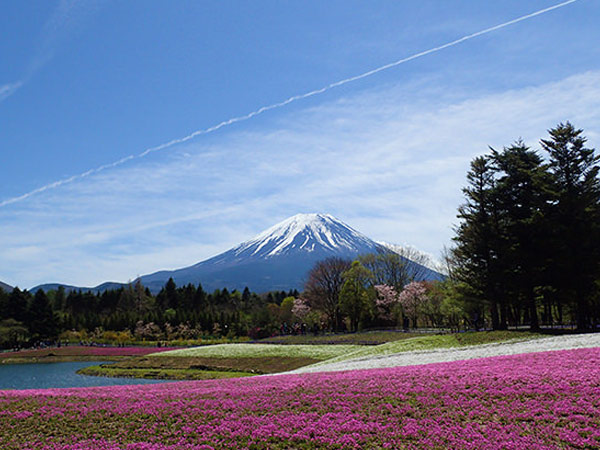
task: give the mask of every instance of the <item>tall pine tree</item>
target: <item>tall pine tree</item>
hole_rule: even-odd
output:
[[[548,152],[553,180],[555,201],[552,206],[552,221],[554,225],[553,246],[555,253],[555,262],[553,274],[559,298],[563,304],[571,305],[575,312],[577,327],[584,330],[591,326],[591,304],[600,272],[600,206],[599,156],[595,155],[595,150],[585,147],[586,140],[581,131],[568,122],[549,130],[550,138],[541,142],[543,149]]]

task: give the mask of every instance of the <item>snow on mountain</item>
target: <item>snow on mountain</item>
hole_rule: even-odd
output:
[[[224,287],[241,290],[247,286],[255,292],[296,289],[302,290],[308,271],[319,261],[332,256],[351,259],[363,254],[386,250],[384,246],[372,240],[331,215],[330,214],[298,214],[283,221],[260,233],[255,237],[219,255],[186,268],[170,271],[162,271],[140,277],[141,282],[155,292],[161,289],[171,276],[179,286],[191,283],[196,284],[201,283],[206,290],[220,289]],[[426,279],[438,279],[441,275],[425,268],[422,272]]]
[[[247,286],[253,291],[260,292],[295,289],[302,290],[308,273],[317,262],[329,257],[353,259],[362,254],[386,251],[394,251],[410,261],[413,274],[416,278],[432,280],[443,279],[438,266],[429,256],[409,246],[402,246],[381,242],[377,243],[330,214],[296,214],[271,227],[254,237],[223,253],[185,268],[168,271],[160,271],[140,277],[140,281],[154,293],[158,292],[171,277],[178,286],[201,283],[205,290],[211,291],[224,288],[242,290]],[[102,292],[108,289],[116,289],[126,285],[108,282],[92,288],[84,288],[62,284],[66,291],[75,290]],[[60,284],[47,284],[34,287],[31,291],[57,289]]]
[[[420,250],[408,244],[401,245],[399,244],[394,244],[382,241],[377,241],[377,244],[400,255],[412,260],[430,269],[440,273],[445,273],[446,269],[443,263],[437,259],[431,254]]]
[[[312,252],[319,248],[336,252],[358,252],[365,248],[371,248],[375,246],[373,241],[332,216],[327,214],[298,214],[283,221],[264,231],[254,238],[241,244],[232,250],[238,256],[249,256],[265,258],[297,251]]]
[[[204,287],[209,290],[226,287],[239,290],[247,286],[252,290],[259,292],[274,290],[302,289],[306,275],[317,261],[334,256],[351,259],[360,254],[374,252],[381,248],[377,243],[329,214],[297,214],[260,233],[255,237],[219,255],[186,268],[173,271],[163,271],[141,277],[142,283],[154,291],[160,289],[171,276],[178,285],[201,282]]]

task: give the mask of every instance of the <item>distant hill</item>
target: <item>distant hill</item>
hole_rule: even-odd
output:
[[[0,288],[1,288],[6,292],[12,292],[13,288],[13,287],[3,282],[0,282]]]
[[[332,216],[325,214],[298,214],[283,221],[264,231],[254,238],[212,258],[178,270],[162,271],[140,277],[142,284],[157,293],[172,276],[178,287],[189,283],[196,284],[201,283],[205,290],[211,290],[223,288],[242,290],[247,286],[254,292],[295,289],[302,290],[307,274],[317,261],[333,256],[352,259],[361,254],[383,251],[391,251]],[[419,264],[411,262],[420,268],[421,279],[442,279],[443,275]]]
[[[41,289],[46,292],[50,290],[55,290],[62,286],[66,292],[73,291],[77,291],[97,293],[101,293],[107,290],[111,290],[118,289],[128,285],[123,283],[111,282],[106,282],[94,287],[80,287],[68,285],[57,283],[52,283],[39,285],[32,288],[30,292],[34,293]]]

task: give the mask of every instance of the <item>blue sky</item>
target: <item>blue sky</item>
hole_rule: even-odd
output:
[[[217,130],[82,177],[77,176],[230,119],[353,76],[559,3],[547,0],[341,1],[1,1],[0,6],[0,235],[0,280],[26,288],[49,281],[91,286],[107,280],[125,281],[155,270],[182,267],[215,255],[298,212],[329,212],[374,239],[415,246],[436,256],[450,241],[469,161],[492,146],[501,148],[520,137],[534,147],[557,122],[569,120],[584,130],[592,147],[600,146],[600,1],[580,0],[512,25]],[[49,186],[74,176],[74,181]]]

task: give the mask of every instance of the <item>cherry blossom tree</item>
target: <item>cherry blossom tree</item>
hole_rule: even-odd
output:
[[[399,294],[393,286],[385,284],[374,285],[377,295],[375,300],[375,304],[380,317],[385,320],[392,320],[394,307],[399,304]]]
[[[405,286],[404,290],[400,294],[398,299],[403,308],[404,314],[412,320],[414,329],[417,325],[417,319],[428,299],[426,287],[423,282],[412,282]]]
[[[302,298],[296,298],[293,303],[292,310],[292,314],[302,321],[312,311],[306,299]]]

